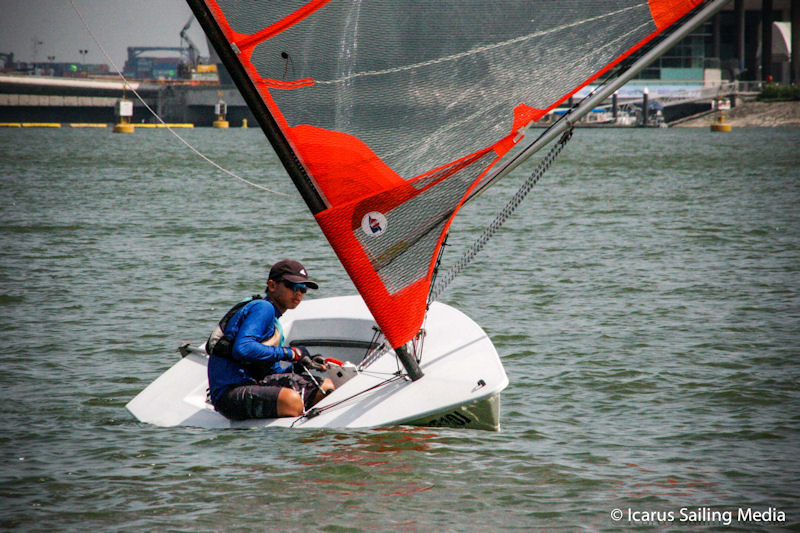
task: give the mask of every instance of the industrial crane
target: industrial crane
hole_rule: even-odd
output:
[[[188,52],[188,63],[190,67],[194,67],[198,64],[200,55],[199,50],[188,35],[188,31],[195,18],[192,14],[186,23],[180,33],[181,40],[186,43],[186,48]]]

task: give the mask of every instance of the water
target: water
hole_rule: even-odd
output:
[[[680,529],[722,527],[729,511],[733,525],[745,530],[800,529],[800,397],[798,379],[800,315],[800,129],[738,129],[726,135],[700,130],[581,130],[511,221],[442,297],[485,327],[503,358],[511,383],[503,396],[501,433],[400,427],[364,431],[218,430],[140,425],[124,408],[125,403],[178,359],[174,349],[184,340],[201,341],[231,302],[261,289],[268,264],[284,256],[300,258],[321,283],[320,297],[354,292],[352,286],[257,130],[194,130],[181,133],[225,167],[277,191],[267,194],[223,175],[194,156],[162,130],[115,136],[105,130],[0,130],[3,202],[0,206],[0,310],[5,338],[0,393],[0,528],[21,530],[182,531],[212,530],[429,531],[609,530],[654,522]],[[522,170],[469,206],[454,225],[450,263],[493,217],[524,177]],[[738,508],[785,513],[785,521],[737,521]],[[699,508],[718,513],[711,522],[700,522]]]

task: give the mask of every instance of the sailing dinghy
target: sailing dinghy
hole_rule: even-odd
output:
[[[185,356],[126,406],[139,420],[160,425],[228,426],[371,427],[406,423],[495,429],[499,427],[499,394],[509,384],[496,350],[483,330],[462,312],[434,300],[510,214],[568,140],[573,124],[718,10],[729,0],[610,0],[602,2],[571,0],[416,1],[304,0],[269,2],[234,0],[186,0],[360,295],[307,301],[281,318],[287,342],[306,346],[337,360],[328,369],[339,387],[302,417],[230,423],[206,402],[206,356],[201,347],[183,346]],[[550,153],[474,246],[445,275],[437,277],[444,242],[456,211],[537,151],[557,139]],[[599,87],[561,120],[542,133],[528,127],[590,84]]]
[[[497,429],[499,422],[499,394],[509,382],[498,356],[489,338],[477,324],[458,310],[437,302],[429,310],[425,329],[441,333],[418,338],[415,342],[423,344],[425,357],[419,364],[425,378],[415,381],[409,380],[394,354],[375,332],[375,323],[362,299],[356,295],[304,301],[297,309],[289,311],[280,319],[287,344],[307,346],[313,353],[320,352],[328,358],[328,376],[315,374],[315,380],[330,376],[338,388],[303,417],[231,421],[215,411],[207,399],[207,355],[203,349],[187,347],[183,350],[188,354],[129,403],[128,407],[140,420],[163,426],[188,425],[204,427],[243,427],[266,426],[361,428],[406,424]],[[447,330],[457,331],[459,335],[442,335]]]

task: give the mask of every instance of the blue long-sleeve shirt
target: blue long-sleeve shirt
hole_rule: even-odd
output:
[[[281,315],[269,299],[252,300],[236,312],[227,324],[224,333],[234,339],[232,350],[233,360],[210,355],[208,365],[208,377],[212,404],[216,402],[226,390],[233,386],[256,382],[240,362],[258,362],[269,369],[268,374],[286,373],[292,366],[285,368],[280,363],[291,359],[291,355],[282,346],[267,346],[261,343],[275,334],[276,322]]]

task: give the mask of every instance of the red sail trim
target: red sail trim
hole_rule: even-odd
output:
[[[270,114],[283,132],[296,155],[298,151],[288,133],[291,129],[284,116],[271,96],[268,87],[250,60],[253,46],[246,50],[240,50],[237,54],[238,59],[248,76],[254,83],[255,87],[262,99]],[[215,0],[207,0],[207,4],[223,34],[228,42],[232,43],[247,36],[234,31],[221,9]],[[318,9],[327,1],[318,1],[306,5],[307,8],[313,4]],[[295,22],[304,18],[300,16]],[[304,10],[300,9],[296,13]],[[316,182],[312,176],[312,181]]]
[[[257,89],[270,113],[284,132],[289,131],[289,126],[267,89],[268,81],[278,81],[263,79],[250,61],[251,55],[256,43],[244,49],[237,44],[235,48],[238,48],[237,57],[250,78],[255,84]],[[215,0],[207,0],[207,5],[228,42],[233,43],[240,42],[250,36],[236,32],[230,25],[222,10]],[[330,0],[314,0],[294,13],[284,18],[283,21],[290,19],[295,23],[305,18],[328,2]],[[276,23],[255,35],[263,33],[267,29],[274,27],[280,23]],[[292,25],[284,24],[282,31]],[[310,84],[313,84],[313,79],[309,78]]]
[[[702,0],[649,0],[649,6],[653,20],[660,31],[667,28],[701,3]]]
[[[406,182],[399,183],[394,187],[364,198],[330,208],[316,215],[317,222],[388,340],[393,347],[401,346],[413,338],[419,330],[424,319],[428,294],[438,251],[453,219],[465,200],[485,174],[500,157],[494,159],[473,182],[447,220],[439,236],[425,276],[393,294],[389,292],[373,267],[367,254],[353,232],[361,231],[361,218],[370,211],[388,212],[462,169],[496,148],[492,146],[451,163]],[[442,175],[418,189],[412,185],[428,178],[438,172]]]
[[[290,130],[292,140],[306,164],[308,171],[314,178],[316,183],[332,206],[340,205],[364,198],[407,183],[389,167],[359,139],[348,134],[300,124]]]
[[[438,168],[408,181],[404,180],[391,189],[385,189],[369,197],[356,199],[340,207],[346,207],[352,209],[352,217],[350,223],[351,231],[360,231],[361,221],[364,215],[371,211],[387,212],[408,201],[451,176],[492,150],[490,147]],[[413,185],[437,173],[443,174],[420,188]]]
[[[531,107],[523,103],[518,105],[514,109],[514,117],[512,129],[512,133],[515,133],[533,121],[537,121],[543,116],[547,114],[546,110],[539,109]]]
[[[287,81],[264,78],[258,78],[257,83],[261,84],[269,88],[288,90],[296,89],[304,87],[313,86],[315,81],[311,78]]]
[[[278,22],[253,35],[244,35],[234,32],[214,0],[208,0],[208,4],[227,40],[231,42],[246,73],[254,83],[261,98],[304,166],[310,169],[311,178],[331,206],[314,216],[392,346],[400,346],[415,336],[424,321],[427,297],[438,251],[455,214],[498,158],[513,146],[516,130],[480,152],[484,157],[489,149],[497,154],[492,163],[476,172],[481,174],[464,193],[459,203],[443,224],[425,276],[390,294],[356,235],[365,209],[387,212],[449,176],[458,165],[466,165],[471,155],[409,181],[397,181],[398,176],[361,141],[345,134],[327,131],[328,138],[313,139],[319,128],[299,126],[291,128],[270,94],[269,80],[262,80],[250,59],[255,46],[307,17],[326,4],[328,0],[315,0]],[[515,108],[514,127],[522,127],[531,119],[536,120],[606,73],[660,33],[666,21],[679,19],[701,0],[684,0],[686,7],[675,7],[680,0],[650,0],[656,30],[545,109],[534,109],[522,104]],[[325,169],[326,161],[332,154],[345,160],[339,170]],[[336,193],[342,174],[348,174],[344,186],[353,190]],[[335,197],[332,202],[327,195]]]
[[[278,34],[293,26],[318,10],[331,0],[314,0],[289,15],[252,35],[246,36],[241,35],[236,39],[235,44],[244,53],[247,49],[249,54],[255,46],[264,41],[269,39]]]
[[[599,78],[648,43],[662,32],[663,28],[658,28],[635,45],[615,59],[603,68],[555,102],[544,111],[543,115],[555,109],[561,104],[585,87]],[[671,13],[673,22],[685,16],[693,8],[685,8],[679,12]],[[685,1],[693,6],[700,4],[704,0],[687,0]],[[654,1],[658,2],[660,0],[650,0]]]
[[[417,333],[424,319],[426,302],[429,284],[429,276],[411,284],[394,294],[390,294],[377,273],[372,267],[369,259],[362,247],[351,231],[344,229],[350,226],[353,207],[352,205],[328,209],[316,215],[317,221],[348,274],[355,284],[384,334],[393,347],[403,345]]]

